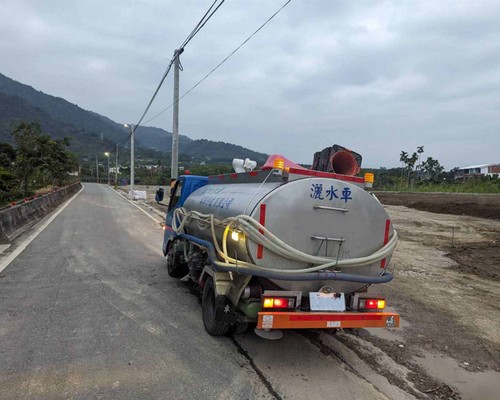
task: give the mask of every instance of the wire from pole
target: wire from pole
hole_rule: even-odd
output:
[[[224,2],[226,0],[222,0],[220,3],[210,15],[208,15],[218,0],[215,0],[211,6],[193,30],[180,47],[180,48],[184,48],[204,26],[213,15],[220,7]]]
[[[172,66],[175,61],[180,55],[184,50],[184,48],[196,35],[205,25],[208,21],[215,13],[226,0],[222,0],[217,6],[210,14],[210,12],[215,5],[219,0],[215,0],[207,11],[202,18],[180,46],[175,50],[173,55],[163,75],[146,108],[142,114],[138,122],[134,125],[133,130],[135,132],[142,122],[144,118],[147,114],[159,91],[170,71]],[[127,142],[130,138],[131,134],[127,137]]]
[[[208,73],[200,80],[188,90],[179,98],[177,103],[192,91],[211,75],[220,67],[239,50],[252,38],[266,25],[278,14],[293,0],[289,0],[272,15],[255,31],[218,64]],[[173,103],[167,107],[151,118],[144,123],[148,123],[155,119],[173,107],[174,103]]]

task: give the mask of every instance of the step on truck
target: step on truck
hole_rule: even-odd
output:
[[[280,156],[271,156],[261,170],[206,177],[190,175],[180,176],[172,190],[164,227],[163,251],[169,276],[191,281],[200,287],[202,294],[202,316],[205,329],[211,335],[223,335],[229,332],[241,332],[252,326],[261,337],[280,338],[284,329],[330,329],[399,327],[399,314],[386,311],[386,298],[368,295],[370,285],[389,282],[394,278],[387,268],[397,243],[397,235],[384,208],[369,191],[374,175],[357,176],[362,159],[358,154],[337,145],[315,154],[313,169],[306,169]]]

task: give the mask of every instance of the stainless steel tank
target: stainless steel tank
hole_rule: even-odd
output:
[[[335,259],[356,258],[369,255],[381,248],[393,234],[388,215],[378,200],[363,189],[359,184],[331,178],[290,174],[288,181],[280,177],[272,177],[266,171],[262,171],[252,180],[239,179],[235,178],[233,183],[230,178],[210,179],[209,184],[192,193],[185,202],[184,207],[188,210],[194,210],[206,214],[213,214],[218,220],[243,214],[248,215],[260,222],[275,235],[292,247],[306,253]],[[249,240],[235,241],[228,239],[228,255],[240,260],[251,262],[260,266],[276,269],[301,269],[311,266],[303,262],[293,261],[275,254]],[[336,291],[348,293],[356,291],[367,285],[358,283],[334,281],[318,281],[298,282],[274,280],[275,284],[286,290],[316,291],[324,285],[332,286]],[[379,276],[390,261],[386,259],[367,266],[337,268],[343,272],[367,276]],[[189,233],[206,240],[212,241],[210,229],[205,225],[193,221],[185,227]],[[222,242],[223,229],[216,229],[217,241]],[[266,176],[268,181],[262,183]]]

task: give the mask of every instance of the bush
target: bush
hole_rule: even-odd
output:
[[[2,205],[11,201],[13,201],[21,197],[21,193],[18,189],[19,185],[19,181],[15,175],[6,169],[0,166],[0,202]]]

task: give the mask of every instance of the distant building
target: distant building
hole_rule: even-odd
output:
[[[481,164],[483,165],[478,165],[459,167],[456,171],[455,178],[459,179],[463,179],[477,177],[500,175],[500,164]]]

